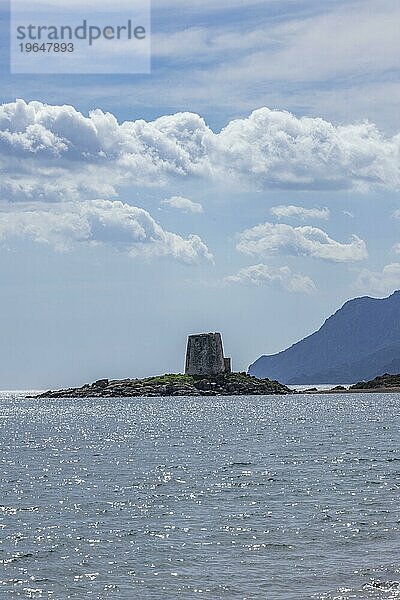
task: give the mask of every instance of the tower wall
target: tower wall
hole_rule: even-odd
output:
[[[232,358],[224,358],[225,373],[229,373],[228,374],[232,372],[231,359]]]
[[[223,350],[222,339],[220,333],[209,333],[189,336],[187,346],[185,373],[189,375],[215,375],[225,372],[225,364]]]

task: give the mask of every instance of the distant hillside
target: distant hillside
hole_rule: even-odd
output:
[[[359,382],[351,386],[349,390],[378,390],[382,389],[387,390],[400,390],[400,374],[386,374],[377,377],[371,381],[363,382]]]
[[[366,297],[356,298],[345,303],[343,307],[325,321],[321,328],[316,332],[278,354],[260,357],[249,368],[249,374],[262,378],[276,379],[286,384],[343,383],[352,383],[373,378],[384,373],[400,373],[400,291],[395,291],[389,298],[377,299]]]

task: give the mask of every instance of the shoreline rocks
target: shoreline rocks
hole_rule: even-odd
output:
[[[115,380],[101,379],[91,384],[86,384],[81,387],[56,390],[50,390],[35,396],[29,396],[36,398],[74,398],[141,397],[188,396],[224,396],[247,395],[332,394],[400,392],[400,374],[395,375],[385,374],[370,381],[360,382],[348,387],[339,385],[330,389],[320,390],[314,387],[299,391],[282,384],[275,380],[257,378],[244,373],[225,373],[217,375],[199,376],[177,374],[171,374],[141,379],[133,379]]]
[[[366,382],[362,381],[350,386],[349,390],[360,390],[367,391],[373,389],[388,389],[392,390],[400,387],[400,374],[391,374],[385,373],[384,375],[378,376],[371,380]]]
[[[131,397],[188,396],[211,396],[293,394],[295,392],[279,382],[266,379],[262,380],[244,373],[225,373],[217,375],[200,376],[172,374],[142,379],[134,379],[114,380],[102,379],[90,384],[86,384],[82,387],[57,390],[49,390],[34,397],[39,398],[48,398]]]
[[[390,392],[395,393],[400,393],[400,374],[387,374],[375,377],[373,380],[367,381],[361,381],[353,385],[346,387],[339,385],[327,390],[318,390],[315,388],[311,388],[303,391],[302,393],[309,394],[313,393],[320,394],[338,394],[342,393],[346,394],[351,393],[386,393]]]

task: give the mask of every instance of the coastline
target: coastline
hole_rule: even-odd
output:
[[[38,398],[102,397],[144,397],[177,396],[221,396],[244,395],[285,395],[293,393],[290,388],[276,381],[265,379],[258,379],[245,373],[223,373],[216,375],[196,375],[170,374],[142,379],[132,379],[116,380],[102,379],[90,384],[86,384],[82,387],[57,390],[50,390],[33,397]]]
[[[329,389],[318,389],[314,387],[300,390],[289,387],[274,380],[256,378],[245,373],[226,373],[218,375],[196,376],[177,374],[170,374],[141,379],[131,379],[117,380],[101,379],[91,384],[86,384],[77,388],[68,388],[56,390],[50,390],[34,395],[26,396],[30,398],[84,398],[94,397],[98,398],[125,397],[199,396],[272,395],[310,395],[374,393],[400,393],[400,375],[384,375],[367,382],[361,382],[348,387],[339,385]]]
[[[312,394],[337,394],[372,393],[400,393],[400,387],[380,387],[376,388],[362,388],[355,389],[349,388],[342,390],[334,389],[328,390],[306,391],[298,392],[300,393],[309,395]]]

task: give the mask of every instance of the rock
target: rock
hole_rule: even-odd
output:
[[[392,374],[385,373],[385,374],[377,377],[369,381],[362,381],[350,386],[349,390],[360,390],[377,389],[381,388],[383,389],[396,388],[400,388],[400,374]]]
[[[253,395],[288,394],[295,393],[279,382],[266,379],[260,380],[245,373],[221,373],[216,375],[204,376],[193,376],[178,374],[174,374],[148,378],[141,380],[135,379],[113,380],[101,379],[91,385],[87,384],[80,388],[73,388],[55,391],[50,390],[38,396],[43,398],[96,397],[134,397],[143,396],[147,397],[162,396],[190,396]]]
[[[109,382],[109,380],[107,379],[102,379],[97,381],[93,384],[93,388],[94,387],[104,388],[108,386]]]

